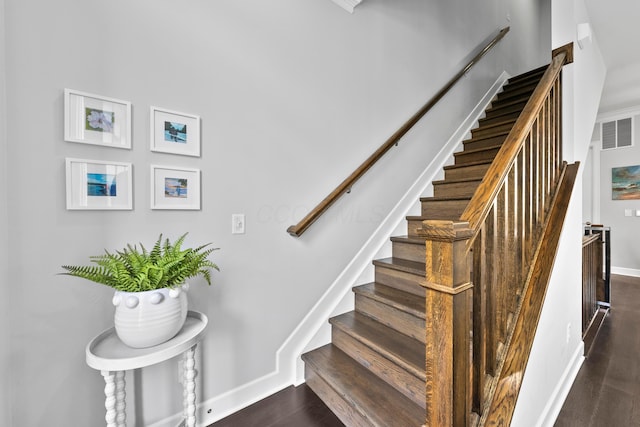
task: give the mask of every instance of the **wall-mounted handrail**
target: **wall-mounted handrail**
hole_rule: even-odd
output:
[[[295,237],[299,237],[326,211],[336,202],[338,198],[351,189],[353,185],[409,131],[427,112],[432,109],[462,77],[490,50],[508,33],[511,27],[505,27],[476,55],[435,95],[406,122],[381,146],[370,156],[350,175],[324,199],[308,214],[295,225],[290,226],[286,231],[291,235]]]

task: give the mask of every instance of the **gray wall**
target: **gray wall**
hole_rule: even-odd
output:
[[[605,225],[610,226],[612,235],[611,256],[612,267],[617,269],[627,269],[628,271],[618,270],[619,273],[638,275],[640,271],[640,253],[637,248],[637,243],[640,239],[640,217],[636,215],[636,210],[640,210],[640,200],[612,200],[612,168],[617,167],[640,165],[640,115],[633,115],[634,137],[633,146],[630,147],[600,151],[600,165],[598,173],[600,185],[600,194],[596,196],[600,203],[600,210],[601,222]],[[601,150],[601,145],[600,141],[594,141],[594,150]],[[625,209],[632,209],[632,217],[625,216]]]
[[[5,0],[6,110],[0,117],[6,124],[6,139],[1,139],[0,153],[8,159],[4,177],[12,190],[6,194],[8,212],[0,211],[0,233],[5,233],[0,251],[4,312],[10,320],[10,350],[3,344],[2,353],[12,374],[10,403],[13,426],[66,425],[72,413],[74,426],[98,426],[104,422],[103,384],[100,375],[84,364],[84,346],[95,334],[112,325],[111,291],[98,285],[58,275],[60,265],[85,263],[88,256],[132,242],[152,242],[160,232],[172,238],[189,231],[188,244],[211,242],[222,248],[214,257],[222,269],[210,290],[195,282],[190,297],[191,308],[205,312],[211,321],[201,351],[199,400],[209,400],[272,372],[276,351],[425,166],[419,159],[430,159],[503,70],[515,75],[548,61],[550,45],[548,6],[514,0],[426,2],[415,0],[368,0],[351,16],[328,0],[220,1],[187,0],[183,2],[115,0],[106,5],[78,0]],[[422,132],[413,133],[302,238],[294,240],[285,231],[349,173],[460,68],[479,44],[505,25],[509,15],[513,32],[426,120]],[[133,150],[117,150],[63,141],[63,88],[73,88],[133,102]],[[89,212],[65,210],[64,157],[133,162],[134,211]],[[149,109],[151,105],[202,115],[202,158],[191,158],[151,153],[148,148]],[[150,211],[148,204],[150,163],[201,168],[203,207],[198,212]],[[137,381],[143,404],[137,416],[140,425],[148,425],[180,411],[174,361],[144,372]],[[247,234],[230,235],[231,213],[247,214]]]
[[[10,346],[9,337],[9,300],[7,296],[8,276],[7,270],[8,254],[7,228],[8,224],[7,215],[7,203],[3,201],[0,205],[0,292],[4,293],[0,301],[0,425],[11,426],[11,413],[9,405],[10,386],[11,382],[9,378],[10,371],[9,358],[9,351]],[[7,183],[8,178],[6,156],[6,143],[5,64],[5,42],[4,31],[0,29],[0,181]],[[0,25],[3,29],[5,25],[4,0],[0,0]]]

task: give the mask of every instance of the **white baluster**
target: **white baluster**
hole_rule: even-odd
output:
[[[117,411],[116,413],[115,380],[115,373],[108,371],[101,371],[105,381],[105,386],[104,390],[105,396],[105,404],[106,412],[105,419],[108,427],[118,427],[116,423],[116,419]]]
[[[197,372],[195,369],[195,352],[196,344],[188,350],[183,353],[184,372],[184,376],[183,380],[184,384],[183,396],[184,400],[184,407],[185,427],[196,427],[196,408],[195,379]]]
[[[115,375],[115,392],[116,402],[115,406],[116,412],[116,419],[117,427],[126,427],[126,403],[125,399],[126,395],[125,386],[125,371],[118,371]]]

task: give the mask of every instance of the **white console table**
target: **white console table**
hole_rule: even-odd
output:
[[[106,414],[105,418],[107,427],[126,427],[125,380],[125,371],[141,368],[162,362],[183,353],[183,386],[184,426],[189,427],[195,427],[196,423],[195,382],[196,373],[195,366],[195,349],[198,342],[202,339],[208,320],[204,314],[194,311],[189,311],[184,325],[180,332],[172,339],[159,345],[147,348],[137,349],[129,347],[120,341],[113,327],[96,336],[86,347],[86,363],[92,368],[101,371],[106,384],[104,389],[106,398],[105,402]]]

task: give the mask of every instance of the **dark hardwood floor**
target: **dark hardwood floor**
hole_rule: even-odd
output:
[[[588,427],[605,426],[614,427],[621,426],[628,427],[640,425],[640,278],[612,275],[611,284],[611,311],[601,328],[592,348],[580,370],[555,424],[556,427]]]
[[[343,423],[339,420],[307,385],[303,384],[297,387],[291,386],[209,426],[210,427],[344,427]]]
[[[586,360],[581,368],[556,422],[554,427],[623,427],[640,426],[640,278],[612,275],[611,293],[612,307],[611,313],[605,321]],[[298,387],[290,387],[209,426],[217,427],[345,427],[340,421],[305,384]]]

